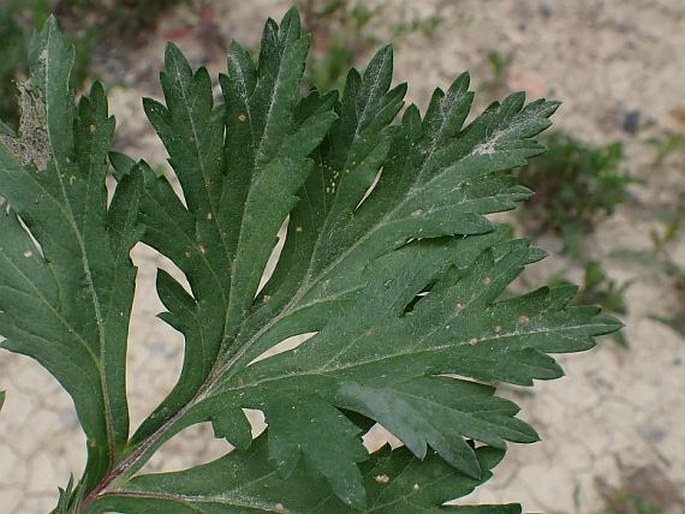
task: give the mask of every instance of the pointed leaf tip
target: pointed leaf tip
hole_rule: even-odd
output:
[[[388,43],[382,47],[381,48],[377,53],[377,55],[384,55],[382,56],[393,58],[394,56],[394,49],[392,43]]]
[[[549,106],[550,114],[554,113],[562,104],[562,102],[557,100],[542,100]]]
[[[4,404],[5,398],[5,391],[0,391],[0,409],[1,411]]]
[[[168,41],[165,46],[165,64],[168,66],[172,59],[181,63],[185,63],[190,70],[190,66],[187,59],[178,45],[171,41]]]
[[[382,77],[388,85],[384,90],[386,92],[392,77],[394,54],[392,44],[387,44],[374,54],[367,67],[364,73],[364,81],[369,81],[376,82],[379,80],[375,77]]]
[[[602,325],[601,332],[596,332],[596,335],[604,335],[619,331],[625,328],[625,324],[618,319],[612,316],[601,314],[595,316],[593,321],[598,325]]]
[[[296,6],[293,6],[287,10],[280,23],[280,36],[281,41],[289,40],[292,41],[300,37],[302,35],[300,13]]]
[[[42,58],[43,52],[38,50],[44,48],[47,52],[50,41],[54,36],[58,42],[59,46],[63,47],[70,51],[73,60],[74,46],[67,41],[62,32],[58,19],[54,14],[50,14],[43,25],[40,31],[34,32],[29,43],[29,61],[31,61],[30,67],[34,65],[38,59]]]
[[[448,95],[454,95],[458,93],[465,93],[468,89],[470,85],[471,77],[468,71],[463,72],[453,81],[448,90]]]
[[[43,30],[55,30],[60,31],[59,23],[57,18],[54,14],[50,14],[46,20],[43,27]]]
[[[510,106],[518,111],[523,108],[527,95],[526,91],[516,91],[508,96],[502,103],[502,105],[506,105]]]
[[[294,5],[287,10],[282,19],[281,26],[283,27],[292,22],[296,20],[299,26],[300,19],[300,15],[298,7]]]

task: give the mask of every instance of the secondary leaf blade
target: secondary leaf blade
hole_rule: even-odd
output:
[[[34,357],[53,374],[72,396],[81,423],[88,438],[88,458],[85,487],[92,486],[107,473],[128,438],[128,411],[126,398],[125,369],[126,342],[135,275],[128,253],[139,235],[136,226],[137,182],[130,177],[121,181],[108,208],[105,181],[107,171],[106,156],[114,128],[114,119],[109,117],[103,87],[96,83],[75,109],[73,95],[68,86],[73,54],[51,17],[31,45],[31,80],[21,86],[23,115],[18,138],[3,135],[0,140],[0,191],[9,205],[0,216],[0,281],[3,293],[0,299],[0,331],[6,338],[1,347]]]
[[[301,468],[297,468],[287,480],[282,479],[270,463],[266,441],[260,437],[246,453],[236,451],[211,463],[181,472],[142,476],[133,480],[121,491],[114,491],[97,502],[88,513],[98,513],[112,511],[141,514],[161,512],[172,514],[226,514],[258,512],[277,512],[295,514],[310,514],[314,512],[341,514],[350,512],[350,508],[330,493],[320,479],[310,476]],[[392,514],[439,513],[443,512],[466,513],[474,511],[459,506],[441,507],[442,503],[456,496],[464,496],[491,477],[491,470],[502,457],[503,451],[484,447],[477,451],[479,463],[486,471],[481,479],[476,480],[460,473],[432,453],[420,462],[404,449],[392,451],[385,449],[371,456],[370,460],[360,467],[368,494],[368,506],[353,512]],[[493,510],[481,512],[511,513],[519,511],[492,506]]]
[[[355,305],[298,348],[251,365],[234,377],[235,382],[217,389],[214,408],[235,403],[264,410],[268,423],[272,409],[281,409],[282,400],[270,400],[268,391],[294,390],[300,402],[328,400],[331,412],[337,407],[358,412],[386,426],[420,459],[425,455],[429,444],[441,457],[467,475],[479,477],[481,472],[474,451],[464,440],[464,436],[504,448],[504,441],[532,442],[538,439],[534,431],[514,417],[518,409],[508,402],[491,397],[493,390],[479,385],[440,376],[448,373],[476,379],[530,385],[534,379],[549,379],[561,376],[561,370],[547,352],[579,351],[594,345],[592,337],[613,331],[619,326],[615,321],[597,315],[597,309],[567,306],[575,289],[542,290],[522,297],[499,301],[500,294],[530,261],[539,257],[524,241],[506,242],[485,251],[460,268],[444,268],[444,257],[436,250],[437,242],[416,242],[379,260],[369,272],[370,283]],[[490,236],[486,235],[452,241],[451,250],[468,256],[467,246]],[[287,433],[297,434],[304,446],[308,420],[294,421]],[[430,292],[415,301],[415,295],[430,285]],[[340,441],[352,441],[353,436],[336,433]],[[281,429],[277,424],[268,430],[275,438]],[[341,451],[335,458],[341,463],[350,458]]]
[[[276,234],[297,199],[295,195],[312,167],[308,157],[324,136],[335,116],[329,112],[297,120],[294,115],[309,41],[301,32],[298,14],[293,9],[285,17],[280,28],[272,20],[266,23],[259,66],[255,67],[244,49],[235,43],[231,47],[228,61],[230,76],[221,78],[228,108],[213,107],[211,83],[204,67],[194,73],[179,50],[172,46],[167,49],[166,68],[161,77],[167,106],[150,100],[146,101],[146,112],[168,150],[171,163],[183,188],[187,205],[183,205],[165,178],[156,178],[150,170],[145,173],[147,185],[142,205],[142,220],[147,228],[143,240],[169,257],[182,269],[192,287],[188,294],[168,276],[161,273],[157,287],[167,309],[164,319],[185,333],[186,347],[183,370],[176,388],[136,434],[134,441],[143,441],[196,395],[222,356],[236,351],[235,336],[256,293],[262,273],[276,240]],[[229,135],[224,142],[224,129]]]

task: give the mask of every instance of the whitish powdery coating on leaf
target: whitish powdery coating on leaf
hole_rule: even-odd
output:
[[[20,122],[18,138],[6,133],[0,132],[0,144],[5,145],[12,155],[24,165],[34,164],[38,169],[45,169],[50,159],[50,150],[46,125],[45,103],[40,93],[32,88],[31,81],[27,80],[17,84],[20,95]]]

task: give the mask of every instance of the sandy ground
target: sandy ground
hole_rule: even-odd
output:
[[[651,319],[649,315],[680,307],[666,278],[645,268],[616,261],[607,257],[613,249],[650,249],[649,231],[661,227],[655,216],[657,209],[685,199],[685,152],[675,153],[658,170],[653,167],[654,150],[645,139],[669,131],[685,131],[684,120],[676,114],[685,104],[682,95],[685,72],[685,4],[680,0],[575,0],[571,2],[532,0],[466,0],[413,2],[392,0],[393,8],[377,21],[380,38],[397,19],[394,11],[424,18],[437,13],[446,21],[431,35],[416,34],[403,38],[396,53],[397,78],[410,83],[409,98],[424,107],[434,86],[446,87],[461,70],[472,70],[476,87],[492,78],[486,55],[494,49],[508,61],[505,89],[527,89],[531,97],[548,96],[565,102],[555,118],[555,125],[591,142],[624,141],[629,171],[645,182],[632,188],[634,198],[587,237],[587,252],[602,262],[617,281],[634,280],[626,294],[629,313],[624,319],[629,351],[606,339],[595,351],[561,358],[568,377],[527,390],[504,391],[523,406],[521,416],[538,429],[544,441],[531,446],[513,446],[492,481],[472,496],[479,501],[522,502],[525,510],[553,514],[596,514],[615,491],[633,491],[669,514],[685,513],[685,340],[674,331]],[[55,381],[28,358],[0,353],[0,389],[7,390],[7,402],[0,416],[0,511],[9,514],[45,513],[54,505],[58,486],[64,486],[70,473],[79,476],[84,460],[84,445],[70,401]],[[158,94],[155,77],[160,65],[164,39],[172,35],[195,63],[209,62],[211,71],[224,67],[216,38],[237,39],[255,47],[264,16],[280,18],[288,2],[265,0],[238,2],[216,0],[215,38],[200,37],[203,25],[193,11],[172,12],[161,23],[154,39],[123,62],[108,60],[98,68],[111,88],[110,101],[119,126],[118,144],[132,155],[162,165],[165,157],[144,119],[139,97]],[[167,265],[148,248],[136,247],[133,258],[140,268],[138,293],[131,333],[129,379],[133,427],[145,416],[172,386],[180,368],[181,339],[153,315],[162,310],[154,290],[155,267]],[[201,426],[173,440],[147,469],[176,470],[212,456],[226,447]],[[649,128],[632,135],[622,129],[626,113],[638,109]],[[553,255],[532,272],[540,280],[565,262]],[[685,236],[671,246],[672,258],[685,267]],[[559,246],[553,241],[542,242],[554,254]]]

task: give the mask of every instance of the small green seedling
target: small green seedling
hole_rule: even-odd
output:
[[[664,512],[661,508],[646,501],[641,495],[627,492],[617,492],[609,501],[606,508],[601,514],[663,514]]]
[[[305,76],[305,83],[325,90],[332,89],[343,89],[346,75],[359,55],[378,45],[379,39],[372,25],[390,9],[397,7],[385,1],[378,2],[370,7],[367,2],[357,1],[349,2],[345,0],[304,0],[300,2],[304,27],[315,32],[314,54],[308,62],[309,71]],[[402,9],[398,21],[391,26],[389,35],[396,44],[401,42],[404,37],[417,33],[429,37],[445,23],[444,18],[437,13],[426,17],[407,14],[406,9]]]
[[[548,151],[516,172],[521,183],[533,189],[536,193],[528,209],[520,212],[522,219],[534,236],[550,231],[561,236],[564,242],[566,253],[578,259],[582,254],[580,246],[583,236],[593,229],[597,222],[614,211],[617,206],[628,198],[627,185],[637,181],[621,170],[623,151],[620,143],[613,143],[605,146],[593,147],[558,131],[542,139]]]
[[[652,250],[638,250],[622,249],[612,252],[611,256],[617,259],[635,263],[651,269],[665,276],[674,292],[676,306],[673,312],[662,315],[653,314],[649,317],[663,323],[679,333],[685,336],[685,299],[685,269],[681,263],[675,261],[672,257],[672,246],[680,233],[682,212],[678,211],[661,217],[664,226],[663,230],[650,230],[650,236],[652,243]]]
[[[490,75],[489,79],[482,83],[479,89],[480,94],[485,94],[488,98],[498,97],[509,90],[507,86],[509,69],[511,62],[511,55],[504,55],[500,52],[496,50],[490,50],[487,55],[487,59],[490,69]]]
[[[217,104],[207,69],[193,70],[179,49],[169,44],[161,79],[165,103],[145,98],[144,110],[166,148],[184,200],[165,177],[111,149],[114,127],[103,88],[98,82],[76,104],[68,81],[74,55],[51,18],[30,47],[31,80],[22,87],[26,101],[19,133],[0,135],[0,193],[7,201],[0,216],[0,332],[4,349],[33,357],[55,377],[71,396],[87,441],[87,463],[82,475],[62,489],[55,513],[244,513],[248,512],[413,514],[442,512],[504,514],[521,513],[520,505],[442,506],[445,501],[461,498],[491,477],[509,442],[530,443],[539,439],[534,429],[517,417],[518,406],[495,395],[497,383],[526,385],[563,376],[552,354],[592,349],[595,337],[617,330],[621,324],[595,307],[571,305],[577,288],[565,285],[505,298],[501,295],[524,268],[545,255],[486,216],[512,208],[531,194],[508,173],[544,150],[535,139],[559,104],[513,94],[466,124],[473,99],[467,74],[460,75],[445,92],[436,90],[424,115],[413,105],[404,108],[405,84],[391,87],[393,52],[386,46],[374,56],[363,75],[351,69],[341,94],[301,89],[309,42],[294,8],[280,22],[266,22],[257,61],[237,42],[228,48],[228,74],[219,77],[224,98]],[[160,268],[156,288],[166,310],[160,317],[185,337],[184,361],[177,385],[133,433],[129,424],[126,373],[127,344],[136,272],[128,254],[141,241],[173,261],[185,276],[187,287]],[[174,434],[201,422],[211,422],[216,438],[225,438],[237,448],[214,461],[174,473],[144,474],[140,469]],[[367,451],[361,436],[377,422],[405,443],[402,448]],[[287,236],[274,273],[263,288],[259,285],[285,220]],[[269,428],[254,440],[243,408],[262,410]],[[275,355],[270,350],[287,337],[314,333],[298,347]],[[116,186],[108,202],[108,158],[115,169]]]
[[[685,134],[679,133],[673,133],[660,137],[649,138],[646,143],[650,144],[655,150],[656,154],[652,165],[657,168],[662,167],[665,161],[673,154],[685,148]]]

